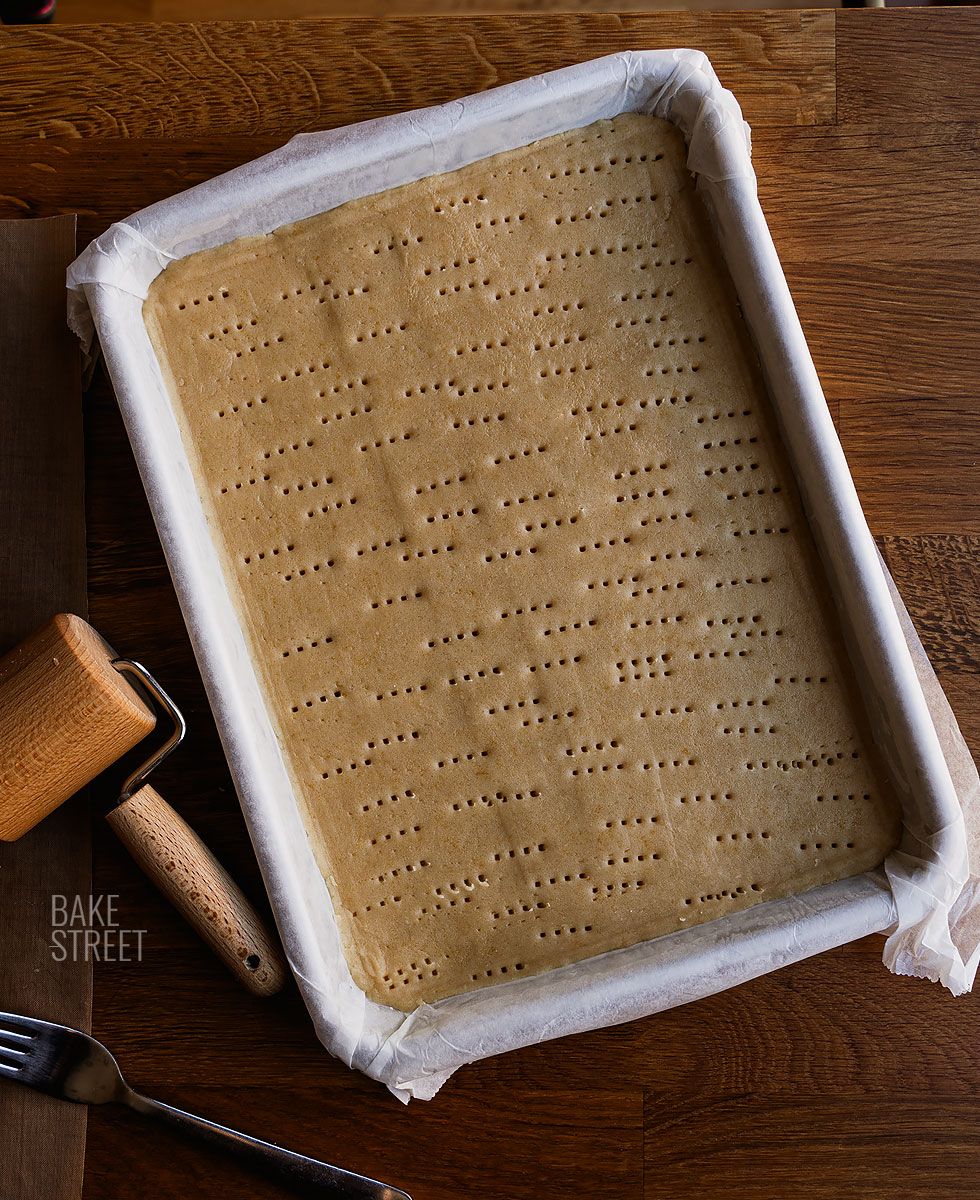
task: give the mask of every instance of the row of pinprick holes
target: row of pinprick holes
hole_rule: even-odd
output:
[[[399,968],[397,972],[399,978],[395,979],[385,976],[384,981],[388,983],[388,990],[396,990],[399,984],[406,985],[414,981],[421,982],[427,973],[430,977],[437,977],[439,973],[438,968],[432,965],[430,959],[424,959],[425,969],[418,968],[412,963],[408,969]],[[371,905],[367,905],[365,911],[370,911]],[[381,900],[380,904],[385,903]]]
[[[509,380],[490,381],[458,387],[458,382],[454,377],[444,381],[436,381],[411,388],[405,389],[404,394],[405,398],[410,398],[414,395],[426,395],[431,392],[454,392],[457,396],[462,397],[467,394],[478,394],[484,391],[491,392],[497,390],[508,389],[511,385]]]
[[[223,299],[229,297],[229,292],[224,289],[220,289],[217,296]],[[188,306],[188,302],[181,302],[176,305],[178,310],[185,310]],[[202,299],[195,298],[190,301],[190,305],[198,306],[202,303]],[[214,294],[208,294],[205,298],[206,301],[211,302],[215,301],[216,297]]]
[[[659,365],[655,367],[649,367],[644,370],[644,376],[648,378],[658,375],[677,374],[688,372],[697,373],[702,366],[699,362],[694,364]]]
[[[470,428],[481,425],[489,425],[495,422],[504,422],[507,418],[507,413],[497,413],[493,414],[484,414],[480,417],[458,418],[451,421],[450,426],[453,430],[458,430],[464,428]]]
[[[507,619],[513,616],[520,616],[527,615],[538,612],[540,610],[548,610],[554,607],[552,600],[539,604],[535,603],[509,610],[501,611],[498,615],[498,619]]]
[[[444,199],[433,206],[433,213],[442,213],[447,210],[455,210],[463,206],[467,206],[475,204],[479,202],[486,202],[486,198],[485,194],[481,192],[474,196],[466,195],[460,198],[455,198]]]
[[[463,283],[457,283],[453,285],[444,285],[438,289],[438,296],[447,296],[451,294],[456,294],[466,291],[489,286],[491,282],[489,278],[483,278],[481,279],[472,279]]]
[[[604,579],[591,581],[587,583],[588,590],[595,590],[599,588],[607,588],[617,586],[630,586],[639,582],[639,576],[631,576],[614,579]]]
[[[689,336],[685,336],[681,338],[670,337],[663,341],[657,340],[652,343],[653,349],[659,349],[663,347],[673,347],[678,345],[703,344],[707,340],[705,336],[698,336],[693,338]],[[758,440],[753,437],[753,441]]]
[[[745,699],[735,699],[716,702],[714,706],[717,711],[721,711],[727,708],[736,709],[744,707],[769,706],[772,702],[770,698],[763,698],[759,699],[751,698]]]
[[[611,867],[617,867],[623,865],[630,865],[642,863],[648,861],[659,861],[661,856],[655,852],[647,854],[641,853],[631,856],[623,856],[619,858],[611,857],[606,860],[606,866]]]
[[[711,902],[736,898],[747,893],[747,889],[740,885],[732,889],[724,889],[717,893],[706,893],[697,898],[698,903],[703,904]],[[748,891],[761,892],[765,889],[754,883],[749,886]],[[685,900],[685,905],[692,906],[695,902],[695,898],[689,898]]]
[[[692,660],[697,661],[704,660],[727,659],[735,657],[746,657],[750,655],[751,651],[745,649],[736,651],[729,650],[719,651],[694,652],[691,656]]]
[[[817,757],[807,757],[803,759],[783,760],[755,760],[745,763],[745,768],[750,770],[759,769],[776,769],[786,772],[790,770],[811,767],[815,768],[834,765],[847,756],[841,753]],[[855,752],[850,755],[856,759],[860,755]]]
[[[404,800],[414,800],[417,794],[409,788],[403,793],[399,794],[397,793],[384,796],[375,797],[372,801],[361,804],[361,812],[364,813],[374,812],[376,809],[385,807],[391,804],[398,804]]]
[[[671,590],[682,589],[686,587],[686,581],[681,580],[673,582],[668,582],[657,585],[652,585],[645,588],[640,588],[633,590],[630,594],[631,598],[637,598],[643,595],[651,595],[659,592],[667,592]]]
[[[855,848],[855,842],[849,842],[842,844],[835,842],[825,843],[817,842],[812,844],[804,843],[800,843],[800,850],[805,851],[809,849],[820,851],[826,849],[839,849],[843,844],[843,848],[850,849]]]
[[[515,701],[507,702],[496,706],[490,707],[486,710],[488,716],[494,716],[500,713],[506,713],[517,710],[521,710],[532,706],[536,706],[540,704],[540,698],[536,697],[528,697]]]
[[[640,710],[638,714],[640,719],[647,719],[651,714],[657,717],[669,716],[686,715],[693,714],[696,710],[692,705],[676,706],[658,708],[651,710]]]
[[[732,419],[738,416],[748,416],[752,415],[752,410],[747,409],[740,412],[734,410],[723,412],[718,412],[707,415],[702,415],[697,418],[697,424],[705,424],[709,419],[716,421],[725,418]]]
[[[413,558],[420,559],[429,556],[435,556],[441,553],[452,553],[455,549],[454,543],[453,544],[439,545],[418,548],[413,551],[407,551],[400,556],[401,562],[409,562]]]
[[[499,456],[492,460],[492,465],[498,466],[503,464],[506,461],[514,461],[524,457],[528,457],[538,454],[546,453],[548,449],[547,444],[526,446],[520,449],[509,452],[505,455]]]
[[[326,486],[332,485],[335,482],[333,477],[327,476],[321,480],[319,479],[312,479],[300,481],[293,485],[281,489],[282,495],[289,495],[292,491],[301,492],[307,489],[314,489],[318,487],[322,484]]]
[[[552,628],[547,628],[540,631],[540,636],[551,636],[555,634],[562,634],[569,631],[575,631],[588,628],[595,628],[598,624],[598,620],[594,618],[590,618],[582,621],[569,622]]]
[[[373,442],[364,443],[358,446],[358,450],[363,453],[375,449],[379,449],[386,445],[392,445],[402,442],[409,441],[413,436],[413,432],[409,430],[397,435],[391,435],[386,438],[375,439]]]
[[[260,482],[269,482],[271,477],[267,474],[261,474],[263,475],[250,477],[248,479],[237,481],[231,485],[223,485],[220,489],[220,494],[225,495],[232,491],[242,490],[246,487],[255,485]]]
[[[730,439],[723,439],[716,441],[703,443],[701,449],[706,450],[717,448],[723,448],[731,446],[740,446],[746,444],[754,444],[758,442],[758,436],[753,436],[746,438],[741,437]]]
[[[835,802],[845,798],[849,801],[853,801],[859,798],[856,794],[846,794],[846,797],[841,794],[823,795],[818,795],[816,798],[817,802],[821,802],[830,801]],[[872,798],[870,793],[864,793],[860,798],[868,802]]]
[[[246,565],[250,564],[254,561],[259,561],[263,560],[267,557],[276,557],[283,553],[292,552],[295,548],[294,544],[290,543],[283,547],[274,547],[267,551],[260,551],[244,556],[243,560]]]
[[[786,534],[790,532],[789,527],[785,526],[778,527],[770,527],[738,529],[730,531],[732,537],[748,537],[760,535],[775,535]]]
[[[298,704],[291,706],[291,713],[298,713],[304,708],[308,709],[313,707],[319,703],[327,703],[332,699],[337,699],[344,698],[345,693],[338,687],[327,693],[306,699],[302,704]]]
[[[318,297],[317,302],[319,304],[327,303],[330,299],[335,300],[340,300],[344,298],[352,298],[366,294],[370,292],[370,286],[366,284],[362,286],[349,287],[346,289],[330,291]],[[324,281],[324,286],[331,287],[330,281]],[[285,300],[289,298],[288,294],[283,294],[282,298]],[[300,294],[297,290],[297,295]]]
[[[767,734],[775,734],[778,729],[774,726],[741,726],[737,727],[723,727],[721,731],[724,735]]]
[[[422,693],[428,690],[428,684],[423,682],[418,684],[405,686],[398,688],[393,688],[381,693],[377,693],[375,696],[376,701],[381,701],[388,698],[395,698],[402,696],[410,695],[416,692]]]
[[[305,440],[305,441],[292,443],[287,446],[278,447],[268,450],[263,453],[263,458],[267,460],[272,458],[275,455],[281,456],[285,454],[290,450],[297,451],[303,448],[312,448],[314,444],[312,440]]]
[[[554,490],[549,489],[543,492],[502,499],[501,503],[501,507],[510,507],[514,505],[522,505],[526,503],[543,501],[549,499],[555,498],[557,494]]]
[[[556,721],[564,719],[575,719],[577,712],[573,709],[562,712],[553,712],[539,715],[535,717],[522,720],[521,724],[523,728],[527,728],[533,725],[544,725],[552,721]]]
[[[664,512],[654,517],[653,524],[665,524],[669,521],[692,521],[695,515],[690,509],[685,512]],[[649,517],[643,517],[643,520],[637,522],[639,528],[644,529],[648,527],[651,522]],[[685,584],[680,584],[681,588]]]
[[[746,470],[754,471],[759,469],[759,463],[733,463],[717,467],[704,469],[702,473],[706,477],[711,477],[715,475],[725,475],[729,473],[740,473]]]
[[[557,303],[552,305],[534,308],[532,311],[532,316],[537,317],[544,315],[554,315],[559,312],[568,313],[574,311],[582,311],[587,307],[585,302],[581,300],[571,302]]]
[[[776,495],[781,493],[782,490],[780,486],[775,486],[769,489],[765,488],[751,489],[726,494],[726,499],[730,501],[742,498],[748,498],[770,494]]]
[[[624,880],[617,883],[608,883],[604,885],[597,885],[592,887],[592,896],[593,900],[603,896],[609,898],[617,894],[621,895],[629,891],[645,887],[645,879],[638,880]]]
[[[459,518],[478,515],[480,510],[478,505],[468,509],[462,508],[454,510],[443,510],[436,514],[431,514],[426,517],[426,523],[433,524],[438,520],[446,521],[454,517]]]
[[[450,677],[446,680],[449,686],[457,686],[461,683],[477,682],[492,676],[498,676],[502,674],[502,669],[498,665],[486,668],[482,668],[463,673],[456,677]]]
[[[452,756],[446,759],[436,761],[435,765],[437,769],[441,769],[451,765],[458,765],[462,763],[475,761],[479,759],[488,757],[490,752],[487,748],[477,752],[467,752],[457,755]]]
[[[620,742],[616,739],[612,739],[607,742],[603,741],[575,746],[566,747],[565,752],[566,756],[573,757],[582,754],[588,754],[604,752],[610,750],[620,748]]]
[[[599,550],[632,543],[630,535],[626,535],[621,538],[611,538],[594,542],[590,544],[585,544],[579,545],[578,549],[580,553],[584,553],[590,550]]]
[[[662,554],[654,554],[649,556],[649,562],[668,561],[679,559],[699,558],[703,556],[703,551],[699,549],[691,550],[669,551]]]
[[[234,414],[238,414],[242,408],[248,409],[268,403],[268,397],[263,395],[255,398],[247,400],[242,404],[238,404],[230,405],[227,409],[219,410],[217,413],[218,418],[225,418],[229,413]]]
[[[364,387],[369,386],[370,380],[364,377],[345,380],[334,384],[328,389],[321,390],[317,392],[317,398],[322,399],[326,399],[328,395],[338,395],[347,390],[352,390],[358,387]]]
[[[525,555],[536,555],[539,549],[535,546],[528,547],[519,547],[501,550],[488,553],[483,556],[483,561],[488,564],[498,561],[521,557]]]
[[[506,975],[511,969],[515,972],[522,972],[525,968],[525,964],[521,963],[517,963],[510,967],[506,964],[496,968],[487,968],[482,976],[474,973],[471,977],[471,981],[476,982],[484,977],[489,978],[493,978],[495,974]]]
[[[369,404],[358,407],[356,406],[347,410],[340,410],[333,413],[322,414],[319,419],[321,424],[327,424],[331,422],[338,422],[347,418],[352,418],[371,413],[373,407]]]
[[[672,661],[669,651],[656,656],[647,655],[620,661],[616,663],[616,668],[620,673],[617,678],[619,683],[649,679],[670,677],[673,673],[671,669],[656,665]]]
[[[669,321],[669,313],[661,313],[656,318],[651,314],[647,314],[641,317],[637,317],[617,319],[612,326],[616,329],[621,329],[631,327],[636,327],[642,324],[647,325],[653,324],[655,319],[662,323]]]
[[[407,542],[407,536],[401,535],[396,538],[388,538],[368,546],[356,548],[355,556],[361,557],[367,554],[381,551]]]
[[[672,614],[670,615],[662,615],[656,618],[637,619],[629,622],[629,629],[633,630],[638,629],[685,622],[687,618],[684,614]]]
[[[349,496],[345,498],[339,498],[332,501],[328,501],[317,509],[308,510],[306,515],[308,519],[314,518],[318,512],[323,515],[346,506],[352,506],[357,504],[357,496]]]
[[[355,342],[361,343],[398,332],[404,332],[407,328],[407,323],[403,322],[398,324],[392,324],[379,327],[360,333],[355,336]]]
[[[580,247],[574,250],[562,251],[545,255],[545,262],[566,261],[570,258],[594,257],[601,254],[610,255],[621,253],[631,253],[658,248],[658,243],[652,241],[632,243],[621,242],[615,245]],[[658,261],[656,265],[663,265]]]
[[[665,497],[672,494],[672,488],[667,488],[663,489],[650,489],[645,492],[638,491],[619,495],[615,498],[617,503],[624,503],[630,501],[638,501],[644,499],[650,499],[658,497]]]
[[[431,639],[426,642],[426,646],[431,649],[439,645],[448,645],[456,641],[462,641],[468,639],[474,639],[480,636],[480,630],[478,629],[460,631],[453,635],[445,635],[438,638]]]
[[[314,563],[307,567],[299,568],[282,576],[284,582],[289,582],[297,578],[305,577],[309,573],[318,573],[322,567],[331,568],[335,566],[335,559],[328,559],[321,563]]]
[[[592,930],[592,925],[587,924],[580,927],[576,926],[566,926],[551,930],[540,930],[538,933],[539,938],[567,936],[574,936],[580,933],[590,933]]]
[[[477,352],[502,348],[509,346],[509,340],[505,338],[494,340],[489,340],[475,344],[469,344],[455,348],[453,353],[457,356],[461,356],[468,352],[473,353]]]
[[[512,800],[521,801],[526,798],[537,799],[541,797],[541,792],[537,789],[531,789],[527,791],[517,791],[511,794],[500,791],[491,794],[468,798],[464,801],[454,802],[451,806],[451,811],[461,811],[467,808],[485,807],[489,808],[507,803]]]
[[[715,793],[701,794],[681,795],[677,797],[677,802],[682,804],[726,801],[730,801],[735,798],[731,792],[724,793]],[[769,838],[770,834],[767,832],[760,834],[763,838]]]
[[[421,831],[421,825],[414,825],[408,828],[389,831],[371,838],[369,844],[375,846],[388,841],[407,836],[410,833],[417,833]]]
[[[505,851],[494,852],[492,859],[495,862],[499,862],[509,859],[514,859],[524,856],[528,856],[535,853],[544,853],[547,847],[543,843],[535,845],[529,845],[512,848]]]
[[[635,423],[628,423],[628,424],[605,428],[585,434],[583,440],[587,442],[604,439],[608,436],[621,434],[625,432],[630,432],[635,431],[637,427]],[[561,373],[559,369],[556,373]]]
[[[516,214],[507,214],[497,217],[492,217],[485,220],[475,222],[474,228],[479,230],[485,227],[508,226],[513,227],[526,220],[526,213],[521,212]]]
[[[444,263],[437,266],[426,266],[423,270],[423,275],[427,277],[431,276],[435,271],[442,272],[452,269],[459,269],[465,266],[477,264],[477,257],[472,256],[459,257],[450,262]]]
[[[579,332],[574,334],[569,333],[559,337],[554,337],[544,341],[539,340],[533,343],[532,352],[540,352],[546,349],[554,349],[583,342],[587,339],[586,334]]]
[[[415,491],[415,495],[421,495],[428,491],[436,490],[442,487],[447,487],[466,482],[468,477],[464,472],[454,477],[430,482],[424,486],[416,486]]]
[[[555,660],[550,660],[534,664],[528,664],[526,668],[530,673],[535,673],[539,670],[548,670],[566,666],[570,664],[579,664],[582,660],[582,655],[576,655],[569,658],[559,658]]]
[[[767,584],[771,581],[770,576],[762,576],[758,577],[750,577],[741,579],[723,580],[715,581],[714,585],[717,590],[726,587],[731,587],[748,585]]]
[[[428,860],[418,860],[413,862],[394,868],[375,877],[375,881],[379,883],[383,883],[389,880],[398,878],[403,874],[410,874],[427,868],[431,865]]]
[[[574,417],[584,414],[590,414],[596,411],[606,411],[617,408],[623,407],[626,403],[625,399],[620,398],[615,400],[604,399],[603,401],[591,402],[581,406],[572,407],[569,411],[570,415]]]
[[[521,285],[495,292],[492,298],[496,301],[501,301],[509,297],[514,297],[521,294],[528,294],[536,290],[542,290],[548,285],[543,281],[535,281],[533,282],[527,282]]]
[[[305,374],[311,374],[322,370],[326,370],[330,369],[332,364],[326,360],[321,362],[309,364],[304,368],[300,367],[296,367],[289,373],[280,374],[278,378],[280,382],[285,382],[292,377],[300,377]],[[361,385],[366,385],[367,381],[361,379]],[[353,386],[352,382],[347,386]]]
[[[414,740],[418,740],[421,736],[419,731],[414,730],[409,733],[397,733],[377,738],[366,742],[365,745],[367,750],[374,750],[383,747],[399,744],[406,744]]]
[[[579,518],[577,514],[573,514],[566,517],[561,517],[545,520],[535,523],[529,523],[524,525],[524,531],[528,533],[551,528],[560,528],[564,525],[575,525]]]
[[[405,234],[399,238],[397,235],[391,238],[385,243],[380,243],[373,248],[373,254],[377,255],[381,254],[384,250],[393,251],[400,247],[405,248],[423,243],[424,239],[422,235],[413,236]]]
[[[309,649],[315,649],[323,645],[331,644],[334,641],[332,637],[327,636],[319,639],[312,640],[307,643],[288,648],[282,651],[282,657],[286,658],[296,654],[302,653]]]

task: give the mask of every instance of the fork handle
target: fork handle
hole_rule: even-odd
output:
[[[287,1185],[298,1194],[313,1197],[329,1197],[338,1200],[412,1200],[405,1192],[380,1182],[299,1154],[194,1115],[128,1089],[123,1101],[139,1113],[157,1117],[174,1128],[216,1148],[232,1153],[253,1169],[272,1179]]]

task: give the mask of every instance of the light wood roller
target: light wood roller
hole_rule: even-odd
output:
[[[0,660],[0,840],[15,841],[141,741],[156,725],[155,713],[111,664],[111,655],[99,634],[80,617],[60,613]]]

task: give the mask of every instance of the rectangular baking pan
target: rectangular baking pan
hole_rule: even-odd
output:
[[[793,961],[888,927],[910,929],[949,908],[968,872],[960,806],[888,590],[888,582],[864,518],[756,194],[747,130],[733,96],[722,89],[705,55],[689,50],[620,53],[429,109],[294,139],[280,150],[111,226],[77,261],[69,275],[72,322],[85,343],[96,331],[120,404],[289,958],[320,1038],[331,1053],[386,1084],[400,1097],[431,1097],[452,1071],[466,1062],[549,1038],[636,1018],[728,988]],[[883,871],[865,874],[530,978],[448,998],[405,1015],[369,1002],[354,984],[344,961],[325,883],[316,866],[202,509],[175,416],[140,314],[148,285],[169,261],[244,235],[263,233],[364,195],[457,167],[625,111],[647,111],[675,122],[686,136],[688,157],[730,268],[836,600],[875,734],[902,802],[907,834],[887,867],[907,883],[898,906]]]

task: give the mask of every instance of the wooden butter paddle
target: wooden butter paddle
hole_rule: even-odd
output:
[[[131,660],[118,658],[92,627],[75,615],[60,613],[0,660],[0,840],[16,840],[147,736],[158,724],[154,704],[173,721],[174,731],[162,747],[128,777],[107,820],[141,868],[243,985],[257,995],[270,996],[282,988],[287,970],[277,943],[246,897],[201,839],[145,779],[182,741],[186,727],[180,712],[147,669]]]

